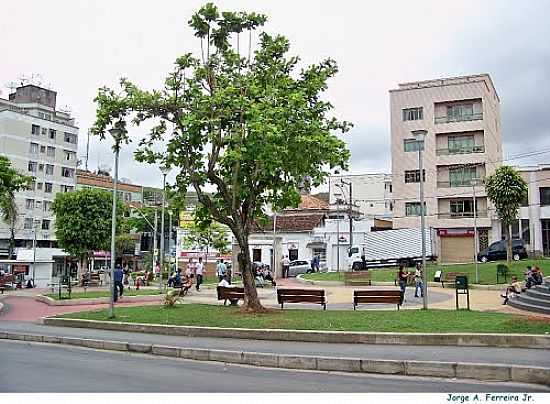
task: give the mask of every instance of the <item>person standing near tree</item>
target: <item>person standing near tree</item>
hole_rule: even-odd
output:
[[[122,297],[123,293],[123,280],[124,274],[122,268],[120,264],[117,264],[117,265],[114,272],[114,302],[116,302],[117,301],[119,296]]]
[[[402,305],[404,301],[405,293],[409,272],[405,271],[404,266],[403,264],[400,264],[398,274],[398,281],[401,293],[400,300],[400,305]]]
[[[227,269],[223,259],[220,259],[220,260],[216,267],[216,270],[219,282],[221,282],[224,278],[226,275]]]
[[[415,297],[419,298],[418,293],[419,289],[421,294],[420,298],[421,297],[423,297],[424,291],[423,293],[424,286],[423,284],[422,267],[420,263],[417,263],[416,267],[415,276]]]
[[[202,257],[199,257],[198,262],[195,267],[196,283],[196,290],[200,292],[200,285],[202,284],[203,280],[203,274],[204,266],[202,261]]]
[[[289,266],[290,262],[287,255],[284,255],[282,259],[282,276],[283,278],[287,278],[289,273]]]

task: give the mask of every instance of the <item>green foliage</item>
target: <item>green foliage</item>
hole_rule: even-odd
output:
[[[184,239],[184,243],[188,248],[194,245],[212,247],[224,255],[230,251],[228,247],[229,243],[228,231],[226,227],[214,222],[207,223],[194,221],[185,229],[189,232]]]
[[[95,100],[98,106],[93,132],[104,139],[107,128],[121,125],[129,118],[135,126],[152,119],[154,124],[148,136],[142,139],[135,157],[140,161],[178,168],[174,191],[184,196],[190,186],[196,191],[200,205],[196,216],[198,221],[208,222],[214,220],[230,227],[243,252],[248,250],[248,238],[256,220],[265,217],[265,207],[270,205],[276,210],[299,205],[298,187],[307,176],[314,187],[324,182],[330,168],[346,168],[350,155],[344,142],[335,135],[348,131],[352,124],[332,117],[333,105],[322,96],[328,85],[327,81],[338,72],[336,62],[330,58],[298,71],[299,57],[287,55],[291,44],[285,37],[262,32],[256,37],[252,34],[268,20],[264,15],[242,12],[221,12],[210,2],[200,9],[189,22],[201,44],[201,58],[186,53],[177,58],[174,69],[168,76],[162,89],[149,91],[141,89],[127,79],[121,79],[121,93],[101,87]],[[260,308],[258,297],[253,295],[252,277],[245,277],[247,296]],[[241,36],[248,33],[248,56],[241,54]],[[251,273],[249,254],[242,254],[243,273]],[[167,144],[160,153],[156,145],[161,140]],[[253,38],[259,39],[253,55],[251,51]],[[205,192],[206,186],[214,190],[210,193]]]
[[[517,218],[519,208],[523,200],[527,198],[528,188],[527,183],[523,179],[517,170],[509,166],[501,166],[486,180],[486,186],[487,196],[495,206],[499,219],[507,225],[512,224]]]
[[[10,160],[4,156],[0,156],[0,211],[2,220],[10,226],[10,231],[9,256],[12,257],[14,246],[14,237],[15,225],[17,220],[18,212],[17,206],[15,202],[15,193],[28,187],[34,178],[19,174],[11,165]]]
[[[84,189],[73,192],[57,194],[53,206],[53,210],[56,216],[56,235],[59,245],[70,254],[77,257],[86,257],[89,252],[95,250],[110,250],[111,237],[112,193],[98,189]],[[117,197],[117,233],[119,232],[122,222],[121,218],[125,208],[122,202]]]

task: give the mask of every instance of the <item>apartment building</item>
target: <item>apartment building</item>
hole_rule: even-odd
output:
[[[550,164],[542,164],[537,166],[523,167],[517,167],[523,179],[528,183],[528,197],[520,209],[518,220],[512,226],[512,234],[514,238],[522,238],[526,245],[527,250],[534,255],[539,255],[550,256]]]
[[[8,157],[13,165],[20,173],[34,177],[34,181],[30,189],[17,193],[16,199],[19,215],[15,230],[16,247],[31,247],[36,233],[37,247],[56,248],[55,219],[52,209],[52,204],[58,192],[68,192],[75,189],[77,158],[78,128],[70,114],[56,109],[57,92],[33,85],[25,85],[16,89],[14,93],[10,94],[8,100],[0,98],[0,154]],[[9,225],[0,221],[0,255],[6,254],[10,232]]]
[[[390,90],[392,173],[393,195],[394,201],[393,228],[411,228],[420,226],[419,181],[424,181],[425,211],[428,226],[437,229],[439,257],[442,262],[468,262],[474,260],[474,193],[475,199],[479,245],[480,250],[484,248],[492,241],[500,237],[500,227],[481,181],[493,173],[502,162],[502,147],[500,121],[500,101],[490,76],[486,74],[476,75],[399,84],[397,89]],[[427,130],[423,148],[423,174],[419,170],[419,143],[411,133],[417,130]]]

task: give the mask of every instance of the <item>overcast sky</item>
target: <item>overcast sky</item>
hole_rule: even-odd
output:
[[[490,73],[500,97],[505,156],[527,151],[550,149],[550,23],[550,1],[415,1],[295,1],[280,0],[248,1],[215,1],[221,9],[255,11],[267,14],[269,18],[265,31],[287,35],[291,43],[291,53],[300,55],[304,63],[314,63],[330,56],[338,61],[340,72],[331,82],[327,96],[336,107],[336,115],[355,124],[354,129],[343,137],[352,151],[351,168],[352,173],[375,172],[390,172],[389,91],[402,82],[471,74]],[[39,74],[58,94],[58,107],[69,106],[80,127],[79,155],[84,158],[86,147],[86,132],[93,122],[95,111],[93,100],[99,86],[116,86],[119,77],[126,77],[145,88],[159,88],[177,56],[200,48],[186,22],[205,1],[135,1],[20,0],[3,2],[0,18],[0,97],[7,98],[9,91],[4,85],[24,75]],[[121,175],[144,185],[161,186],[161,174],[152,167],[132,161],[136,143],[124,149],[121,158]],[[111,144],[94,138],[90,142],[89,167],[95,170],[99,164],[112,166]],[[532,159],[514,160],[515,165],[550,161],[549,152]],[[138,128],[129,132],[137,139],[142,133]]]

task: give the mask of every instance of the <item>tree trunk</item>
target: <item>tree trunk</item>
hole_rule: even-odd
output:
[[[10,226],[10,236],[9,245],[8,249],[9,259],[12,259],[13,257],[15,245],[15,233],[14,228],[15,230],[15,224],[16,220],[14,216],[11,221]]]
[[[507,234],[507,261],[509,264],[512,260],[512,226],[513,225],[509,224],[506,226]]]
[[[262,305],[258,297],[252,266],[247,235],[239,235],[237,239],[240,249],[238,256],[239,269],[241,271],[244,289],[244,303],[241,309],[244,311],[257,313],[258,312],[265,312],[266,310]]]

